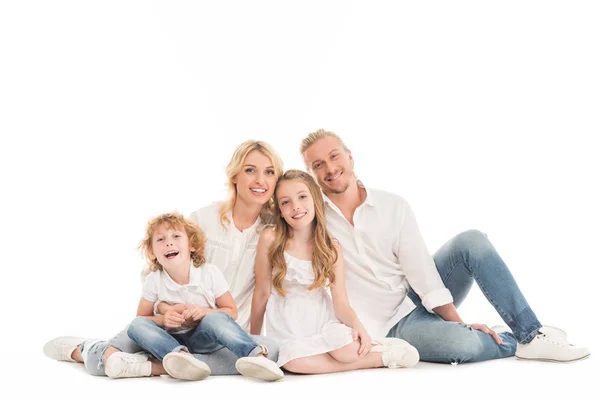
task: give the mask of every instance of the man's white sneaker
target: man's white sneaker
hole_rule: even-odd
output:
[[[264,357],[243,357],[238,359],[235,365],[237,370],[244,376],[255,378],[267,381],[276,381],[284,378],[284,372],[278,367],[276,363]]]
[[[151,363],[148,359],[148,356],[144,354],[133,354],[121,352],[115,352],[109,356],[105,363],[105,374],[111,378],[121,378],[142,377],[151,376]]]
[[[82,343],[86,340],[85,338],[75,337],[67,337],[59,337],[51,340],[44,345],[43,351],[46,356],[55,360],[62,361],[66,361],[75,362],[71,356],[74,350]]]
[[[208,377],[211,373],[209,366],[204,362],[197,359],[191,354],[184,352],[171,352],[165,356],[162,363],[164,368],[170,376],[177,379],[197,381],[198,380],[202,380]]]
[[[568,342],[565,332],[557,328],[548,326],[543,326],[539,331],[538,335],[535,336],[532,341],[526,344],[517,344],[516,357],[520,359],[559,362],[568,362],[580,360],[587,358],[590,354],[589,349],[572,345]]]
[[[404,340],[396,338],[384,338],[386,339],[377,340],[375,345],[371,348],[370,352],[378,352],[382,353],[382,360],[385,367],[392,368],[411,367],[417,364],[419,360],[419,354],[416,348]]]

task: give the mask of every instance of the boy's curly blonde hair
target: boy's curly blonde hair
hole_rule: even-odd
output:
[[[202,266],[206,261],[204,252],[205,250],[206,236],[200,227],[196,224],[188,220],[182,215],[178,213],[168,213],[157,216],[149,221],[146,230],[146,234],[144,238],[140,243],[138,247],[142,254],[147,260],[150,271],[163,270],[152,250],[152,242],[153,236],[160,226],[185,231],[188,237],[189,245],[190,249],[196,249],[190,254],[195,268]]]

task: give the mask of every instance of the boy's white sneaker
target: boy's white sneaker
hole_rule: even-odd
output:
[[[143,377],[151,376],[151,364],[146,354],[140,353],[133,354],[121,352],[115,352],[109,356],[105,363],[105,374],[111,378],[120,378]]]
[[[235,365],[237,370],[244,376],[255,378],[267,381],[276,381],[284,378],[284,372],[278,367],[276,363],[264,357],[243,357],[238,359]]]
[[[384,338],[386,339],[377,340],[370,351],[373,352],[378,352],[382,353],[382,361],[384,365],[389,368],[399,368],[403,367],[408,368],[417,364],[419,360],[419,354],[416,348],[404,340],[396,338]]]
[[[191,354],[184,352],[171,352],[165,356],[162,363],[164,368],[170,376],[177,379],[198,381],[196,380],[202,380],[208,377],[211,373],[210,367],[205,363],[197,359]]]
[[[63,337],[58,337],[49,341],[44,346],[43,351],[46,356],[55,360],[64,361],[75,362],[71,356],[74,350],[82,343],[86,340],[85,338],[65,336]]]

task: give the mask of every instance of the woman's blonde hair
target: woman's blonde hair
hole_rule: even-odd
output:
[[[152,271],[163,270],[152,250],[152,244],[153,236],[160,227],[163,227],[182,230],[187,234],[190,249],[194,249],[190,254],[194,267],[199,267],[205,264],[206,260],[204,254],[206,239],[205,235],[198,225],[188,220],[182,215],[178,213],[168,213],[157,216],[149,221],[146,230],[146,234],[144,238],[140,243],[138,247],[148,262],[149,269]]]
[[[302,181],[308,188],[313,200],[315,211],[315,216],[312,223],[313,231],[313,243],[312,266],[315,277],[313,283],[308,289],[312,289],[330,285],[335,281],[334,265],[338,258],[338,253],[334,245],[334,241],[327,230],[325,219],[325,207],[321,192],[315,181],[308,173],[298,170],[289,170],[278,180],[275,190],[274,197],[277,202],[277,192],[282,182],[298,179]],[[285,296],[283,284],[287,271],[287,267],[284,256],[285,246],[292,234],[292,230],[283,217],[278,206],[275,206],[275,239],[269,249],[269,258],[274,270],[272,281],[273,286],[281,296]]]
[[[229,190],[230,195],[228,199],[222,203],[219,210],[220,224],[225,231],[231,222],[227,214],[232,211],[236,201],[237,195],[236,187],[232,180],[242,171],[246,157],[253,151],[257,151],[270,159],[273,165],[275,172],[275,176],[277,179],[283,174],[283,162],[275,150],[266,142],[253,140],[248,140],[240,145],[235,151],[229,163],[226,168],[226,173],[228,181],[227,185]],[[267,224],[271,222],[273,214],[274,204],[272,197],[264,205],[260,213],[261,225]]]

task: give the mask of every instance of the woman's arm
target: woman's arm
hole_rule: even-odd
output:
[[[267,302],[269,298],[271,291],[272,267],[268,257],[268,250],[275,238],[274,228],[265,228],[261,234],[257,246],[255,264],[255,288],[253,293],[250,323],[250,333],[257,335],[261,334]]]

